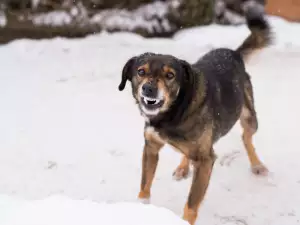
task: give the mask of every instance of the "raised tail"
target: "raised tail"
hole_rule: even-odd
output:
[[[245,60],[247,60],[249,56],[250,56],[258,50],[259,50],[268,46],[272,44],[272,33],[270,25],[266,19],[265,20],[264,14],[262,9],[257,7],[250,4],[244,6],[244,9],[248,27],[251,32],[251,33],[244,41],[236,50],[236,51],[240,53],[244,59]],[[249,1],[252,2],[251,0]]]

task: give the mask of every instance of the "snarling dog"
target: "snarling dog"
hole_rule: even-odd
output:
[[[169,144],[184,155],[180,164],[173,174],[179,179],[188,175],[190,162],[194,167],[193,178],[187,202],[185,206],[183,218],[193,225],[197,217],[199,207],[205,195],[210,179],[215,159],[213,146],[219,139],[227,134],[239,119],[243,130],[242,139],[246,149],[253,173],[258,174],[265,174],[269,171],[263,164],[257,155],[251,139],[259,127],[254,104],[253,91],[250,77],[245,68],[244,60],[255,52],[271,44],[271,27],[263,16],[248,12],[247,23],[251,33],[239,47],[235,50],[224,48],[215,49],[202,56],[196,63],[192,64],[170,55],[147,53],[129,59],[122,70],[122,79],[119,87],[120,91],[124,89],[127,80],[131,81],[132,91],[133,96],[145,120],[144,135],[145,141],[142,162],[142,174],[140,191],[138,197],[143,200],[149,200],[152,184],[159,158],[159,152],[165,144]]]

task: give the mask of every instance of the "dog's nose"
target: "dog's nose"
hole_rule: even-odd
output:
[[[157,93],[158,91],[157,87],[156,87],[151,84],[147,83],[143,85],[142,88],[142,94],[146,97],[152,98],[156,98],[157,97]]]

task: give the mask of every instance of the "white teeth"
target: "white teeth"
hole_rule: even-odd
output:
[[[144,102],[147,104],[148,104],[148,101],[154,101],[154,105],[155,104],[160,100],[157,99],[145,97],[143,97]]]
[[[148,101],[156,101],[158,100],[153,98],[143,97]]]

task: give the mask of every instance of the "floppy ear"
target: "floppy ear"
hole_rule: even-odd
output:
[[[184,60],[180,60],[180,62],[182,66],[183,71],[184,73],[183,82],[190,85],[195,85],[195,75],[193,70],[190,64]]]
[[[121,82],[118,87],[119,91],[125,90],[124,89],[126,85],[127,80],[131,81],[132,77],[132,68],[135,62],[136,58],[137,57],[131,57],[133,58],[129,59],[123,68],[122,73],[122,77]]]

